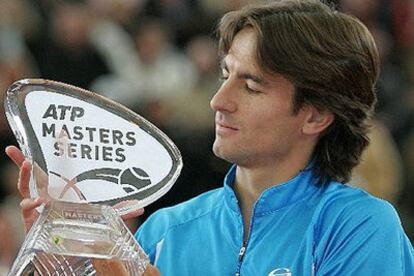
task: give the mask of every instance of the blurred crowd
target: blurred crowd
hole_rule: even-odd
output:
[[[3,94],[14,81],[24,78],[45,78],[72,84],[112,98],[148,119],[170,136],[183,154],[184,166],[181,176],[170,192],[160,200],[147,207],[141,221],[158,208],[177,203],[210,189],[220,186],[228,164],[214,157],[210,150],[214,135],[214,115],[209,106],[209,101],[218,87],[219,74],[215,28],[217,21],[225,12],[248,4],[252,0],[11,0],[0,0],[0,90]],[[377,114],[372,122],[371,139],[372,143],[363,156],[363,161],[355,170],[352,183],[394,204],[400,214],[405,229],[414,241],[414,0],[324,0],[342,11],[356,16],[367,25],[375,38],[381,57],[382,71],[377,88],[378,95]],[[3,238],[0,242],[0,276],[10,266],[21,243],[23,236],[19,213],[19,196],[15,187],[18,171],[3,154],[0,159],[0,232]],[[2,148],[16,142],[4,116],[4,110],[0,110],[0,144]]]

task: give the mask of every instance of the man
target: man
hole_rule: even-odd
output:
[[[135,236],[163,275],[276,275],[283,272],[287,275],[414,275],[413,250],[392,207],[388,203],[372,197],[362,191],[344,185],[368,142],[366,120],[371,114],[375,100],[374,87],[378,74],[378,58],[375,44],[368,30],[355,18],[333,11],[318,1],[273,1],[268,4],[248,7],[226,14],[219,25],[219,46],[222,57],[223,84],[211,101],[211,107],[216,113],[216,137],[213,147],[214,154],[234,164],[225,179],[224,187],[202,195],[188,202],[156,212],[138,231]]]
[[[211,101],[211,106],[216,113],[216,138],[212,149],[216,155],[234,164],[224,180],[224,187],[203,194],[187,202],[155,212],[138,230],[136,238],[163,275],[414,275],[414,255],[412,246],[405,234],[393,207],[385,202],[344,184],[349,178],[352,168],[358,163],[362,150],[368,145],[366,119],[370,117],[375,101],[374,87],[378,74],[378,57],[373,39],[365,27],[355,18],[333,11],[318,1],[281,0],[262,5],[246,7],[225,15],[219,25],[219,46],[222,57],[223,84]],[[39,202],[26,199],[21,207],[29,226],[30,212]],[[20,187],[25,187],[27,170],[23,164],[21,172]]]

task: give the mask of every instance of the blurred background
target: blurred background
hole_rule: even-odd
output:
[[[45,78],[69,83],[101,94],[120,102],[148,119],[169,135],[181,150],[185,165],[178,181],[167,195],[147,208],[144,216],[129,225],[133,230],[151,213],[161,207],[175,204],[208,190],[222,185],[222,179],[229,165],[215,157],[211,151],[214,134],[214,117],[208,102],[218,87],[219,76],[216,43],[214,31],[218,19],[227,11],[235,9],[254,1],[244,0],[18,0],[0,0],[0,92],[4,93],[14,81],[24,78]],[[365,23],[374,35],[381,55],[382,71],[377,88],[379,100],[371,134],[372,143],[363,156],[363,162],[355,170],[352,183],[394,204],[400,214],[404,227],[414,241],[414,0],[338,0],[325,2],[332,4],[340,10],[356,16]],[[5,274],[15,257],[24,236],[19,210],[20,198],[16,190],[17,170],[3,153],[0,157],[0,235],[0,275]],[[3,149],[8,145],[16,143],[4,116],[3,105],[0,105],[0,144]]]

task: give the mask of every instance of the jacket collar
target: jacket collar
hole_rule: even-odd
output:
[[[315,182],[315,178],[312,171],[312,165],[310,164],[305,169],[289,180],[271,187],[262,192],[254,206],[254,215],[257,216],[264,215],[267,213],[275,211],[304,200],[308,197],[316,192],[319,188]],[[224,194],[227,205],[234,211],[240,213],[238,201],[233,189],[237,166],[233,165],[228,172],[224,180]]]

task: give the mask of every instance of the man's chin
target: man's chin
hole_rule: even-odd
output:
[[[230,163],[235,163],[235,161],[233,157],[232,159],[232,155],[221,146],[214,144],[212,150],[215,156],[226,161]]]

